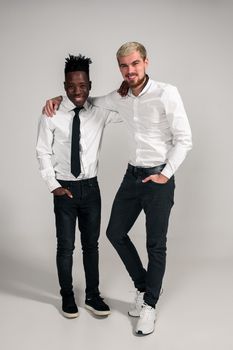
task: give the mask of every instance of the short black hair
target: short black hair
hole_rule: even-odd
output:
[[[80,54],[78,56],[70,55],[69,53],[69,58],[68,56],[65,60],[65,75],[69,72],[82,71],[86,72],[89,80],[89,64],[93,63],[91,59]]]

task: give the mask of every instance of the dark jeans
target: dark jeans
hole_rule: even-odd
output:
[[[165,272],[167,231],[170,212],[173,205],[174,193],[175,186],[173,177],[165,184],[160,184],[150,181],[142,184],[142,180],[151,174],[147,173],[148,169],[141,168],[134,168],[139,171],[132,172],[132,168],[128,168],[114,201],[109,224],[107,230],[107,236],[121,258],[137,289],[141,291],[145,291],[144,299],[147,304],[154,306],[159,298],[162,281]],[[144,269],[141,261],[135,247],[129,237],[128,233],[142,210],[145,212],[146,220],[146,244],[148,256],[148,264],[147,269]]]
[[[99,279],[98,262],[99,258],[98,253],[98,240],[100,232],[101,208],[101,200],[97,177],[86,180],[78,181],[59,181],[62,187],[69,189],[73,195],[73,198],[69,198],[67,195],[59,196],[54,196],[54,209],[56,222],[57,242],[57,266],[59,281],[61,289],[61,295],[68,295],[73,292],[72,277],[73,253],[75,246],[75,236],[76,220],[78,217],[78,225],[81,235],[81,242],[83,254],[83,263],[85,272],[86,284],[86,297],[89,298],[99,294]]]

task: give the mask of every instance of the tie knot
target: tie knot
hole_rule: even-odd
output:
[[[77,107],[72,110],[75,112],[75,115],[79,114],[79,111],[84,107]]]

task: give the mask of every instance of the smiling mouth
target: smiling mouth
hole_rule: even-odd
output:
[[[128,78],[126,79],[133,80],[136,78],[136,75],[127,75],[126,77]]]

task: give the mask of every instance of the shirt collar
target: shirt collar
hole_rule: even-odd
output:
[[[132,92],[130,88],[128,94],[130,97],[134,97],[135,98],[145,94],[149,89],[152,83],[152,81],[148,75],[146,76],[148,76],[148,80],[146,84],[143,89],[138,96],[135,96]]]
[[[61,105],[59,109],[61,109],[63,111],[68,112],[73,111],[76,106],[73,103],[67,96],[63,96],[63,101],[62,99]],[[89,110],[91,108],[91,104],[89,100],[87,99],[83,106],[84,110]]]

